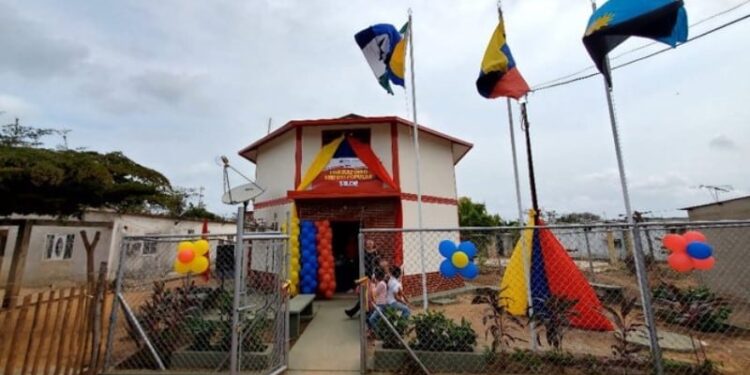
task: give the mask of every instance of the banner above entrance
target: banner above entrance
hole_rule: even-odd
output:
[[[311,195],[323,197],[327,194],[336,196],[345,195],[390,195],[399,191],[393,180],[385,169],[380,161],[369,146],[355,138],[342,136],[323,146],[306,173],[296,191],[289,193],[290,197]]]

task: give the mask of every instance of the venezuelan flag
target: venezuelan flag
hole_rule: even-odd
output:
[[[605,66],[606,57],[608,53],[626,40],[631,36],[639,36],[659,41],[674,47],[678,44],[686,41],[688,35],[687,14],[682,0],[610,0],[595,11],[590,18],[583,38],[583,42],[588,52],[598,69],[605,77],[611,87],[611,78]]]
[[[592,287],[567,253],[565,249],[549,228],[543,227],[544,223],[539,220],[540,227],[532,225],[531,229],[524,230],[514,249],[500,284],[500,298],[508,312],[514,315],[526,315],[531,300],[534,311],[543,314],[546,309],[545,302],[552,296],[578,301],[573,308],[574,313],[570,318],[571,326],[584,329],[609,331],[613,329],[612,323],[601,313],[602,305]],[[534,216],[531,212],[529,222],[534,223]]]
[[[516,67],[515,61],[507,44],[503,19],[501,17],[500,21],[493,33],[482,60],[480,75],[476,81],[476,86],[479,94],[486,98],[509,97],[516,99],[520,98],[530,91],[530,88]]]

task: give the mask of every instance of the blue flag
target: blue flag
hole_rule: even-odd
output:
[[[682,0],[610,0],[595,11],[590,18],[583,38],[583,42],[589,54],[599,70],[605,77],[611,87],[611,78],[604,66],[607,54],[631,36],[638,36],[653,39],[667,44],[674,47],[678,44],[686,41],[688,32],[687,15]]]
[[[381,86],[390,94],[394,94],[389,84],[391,82],[397,85],[404,86],[403,77],[405,44],[402,40],[402,34],[392,24],[376,24],[365,29],[359,32],[355,35],[355,40],[362,51],[373,72]]]

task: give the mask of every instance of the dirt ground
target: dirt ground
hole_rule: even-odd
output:
[[[721,373],[734,374],[745,374],[750,366],[750,331],[740,327],[750,327],[750,311],[747,304],[736,301],[729,301],[732,312],[729,323],[740,326],[727,333],[711,333],[691,332],[702,342],[707,358],[720,364]],[[612,345],[616,343],[612,332],[596,332],[577,329],[572,329],[564,336],[563,349],[577,355],[587,354],[602,357],[612,357]],[[492,337],[486,334],[482,319],[486,306],[471,304],[472,294],[464,294],[456,297],[457,303],[443,306],[431,305],[430,309],[444,312],[447,316],[457,322],[464,318],[468,320],[478,335],[478,348],[482,349],[491,343]],[[626,297],[634,298],[640,295],[636,278],[623,266],[595,266],[597,272],[592,276],[588,271],[588,264],[580,262],[579,266],[589,279],[599,283],[622,287]],[[652,288],[662,282],[673,284],[681,288],[695,287],[701,284],[694,275],[679,274],[670,270],[664,265],[657,265],[649,271],[649,282]],[[498,287],[502,274],[502,268],[484,267],[481,274],[475,279],[471,281],[471,285]],[[520,339],[513,344],[511,348],[528,349],[530,336],[528,328],[510,327],[509,332]],[[678,352],[663,350],[664,358],[691,363],[696,363],[695,352]],[[658,322],[657,327],[661,330],[686,335],[692,333],[683,327]],[[542,350],[549,349],[542,333]],[[640,354],[644,356],[648,354],[648,348],[644,347]],[[419,313],[420,309],[415,309],[414,313]]]

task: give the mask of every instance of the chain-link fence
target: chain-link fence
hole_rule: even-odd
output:
[[[373,266],[368,285],[361,293],[363,306],[370,306],[370,313],[361,318],[363,370],[375,372],[429,373],[547,373],[598,374],[602,373],[645,374],[657,373],[659,366],[665,374],[745,374],[750,367],[750,281],[749,272],[750,222],[714,222],[640,223],[635,231],[626,224],[486,228],[461,228],[441,230],[363,230],[360,236],[361,261],[379,258],[380,267]],[[661,245],[665,234],[701,231],[712,248],[715,264],[711,270],[674,271],[667,261],[668,251]],[[647,285],[640,287],[632,251],[639,240],[645,259]],[[647,328],[644,310],[653,313],[654,329]],[[659,349],[650,350],[650,331],[655,331]],[[399,297],[398,279],[404,298]],[[378,258],[366,254],[376,250]],[[385,275],[376,270],[385,267]],[[474,245],[460,244],[468,240]]]
[[[125,237],[122,243],[115,286],[116,302],[110,321],[112,328],[109,333],[105,357],[106,367],[112,373],[124,370],[153,370],[179,372],[229,372],[233,342],[236,343],[238,369],[243,373],[271,373],[287,364],[287,297],[284,285],[287,275],[286,236],[272,233],[249,233],[244,235],[242,251],[235,253],[236,236],[232,235],[210,235],[202,237],[209,242],[208,260],[210,265],[206,274],[177,273],[178,246],[185,242],[200,240],[202,236],[161,236]],[[239,293],[235,293],[235,265],[239,265]],[[233,313],[237,309],[238,319],[235,329],[238,334],[233,335]],[[194,261],[197,257],[183,260]]]

